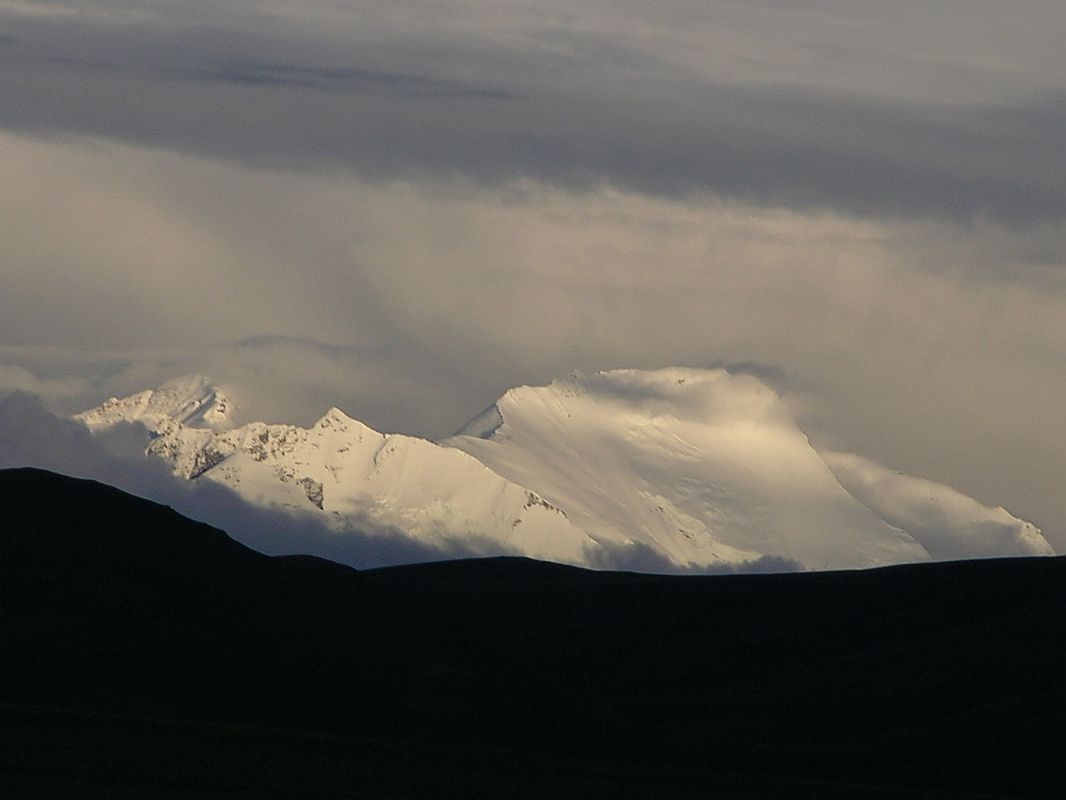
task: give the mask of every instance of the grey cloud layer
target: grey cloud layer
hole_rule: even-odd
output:
[[[1062,217],[1066,208],[1066,86],[1035,82],[1017,94],[943,103],[785,81],[722,80],[683,69],[652,45],[614,44],[600,35],[562,30],[512,40],[498,33],[453,38],[422,32],[375,45],[354,22],[349,43],[297,28],[296,34],[145,22],[133,24],[2,15],[0,29],[10,30],[0,50],[0,125],[23,132],[90,134],[273,167],[342,168],[373,178],[461,175],[493,186],[529,177],[580,190],[606,184],[670,197],[709,194],[794,207],[825,207],[857,213],[967,220],[980,215],[1016,222]]]

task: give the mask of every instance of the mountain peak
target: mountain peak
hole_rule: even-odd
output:
[[[330,427],[338,424],[345,425],[358,422],[337,407],[332,405],[325,413],[312,427],[319,428]]]
[[[232,428],[234,424],[233,416],[237,406],[205,375],[194,374],[173,379],[152,390],[141,391],[122,398],[112,397],[99,406],[76,415],[77,419],[92,429],[106,428],[121,422],[141,423],[154,433],[174,422],[190,428],[204,428],[217,431]]]
[[[730,372],[721,368],[698,368],[670,367],[653,370],[619,369],[590,373],[575,371],[544,386],[519,386],[506,391],[495,404],[461,428],[456,436],[472,436],[483,439],[505,436],[508,423],[529,414],[549,414],[571,421],[577,409],[591,421],[594,416],[602,425],[612,419],[616,425],[661,423],[668,421],[710,426],[749,425],[796,429],[791,411],[778,393],[754,375]]]
[[[569,375],[544,386],[521,386],[510,390],[453,437],[436,443],[410,436],[381,434],[333,406],[310,428],[259,423],[234,426],[227,396],[204,375],[185,376],[78,415],[94,431],[125,422],[142,422],[152,435],[147,452],[164,458],[180,477],[221,483],[256,504],[314,514],[339,532],[371,529],[445,554],[517,554],[587,566],[650,570],[764,567],[819,569],[864,567],[941,558],[1051,553],[1038,530],[1007,514],[915,478],[888,486],[872,468],[848,469],[851,462],[816,451],[797,423],[787,402],[757,376],[718,368],[667,368],[655,370],[624,369]]]

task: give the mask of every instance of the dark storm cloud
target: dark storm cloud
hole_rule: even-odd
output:
[[[319,68],[286,64],[259,63],[253,62],[238,62],[203,72],[180,74],[175,77],[193,80],[214,80],[240,84],[286,86],[327,91],[352,92],[378,91],[409,99],[463,98],[516,99],[517,95],[500,89],[474,86],[417,75],[409,75],[353,68]]]
[[[984,216],[1014,223],[1061,217],[1066,206],[1066,90],[1036,89],[1011,101],[934,103],[797,86],[714,83],[657,67],[650,57],[584,42],[581,59],[554,52],[509,52],[499,44],[483,45],[473,68],[439,67],[459,60],[457,44],[435,43],[443,54],[434,61],[409,42],[411,71],[387,69],[373,63],[382,58],[371,46],[315,50],[315,44],[210,28],[173,33],[172,27],[77,25],[60,20],[21,19],[13,46],[0,48],[0,125],[14,131],[96,135],[276,168],[342,168],[377,179],[461,176],[492,186],[530,177],[578,191],[609,185],[645,193],[681,197],[710,195],[797,208],[830,208],[859,214],[968,220]],[[604,69],[602,50],[623,67]],[[401,47],[386,60],[403,62]],[[461,79],[445,74],[448,70],[469,73]]]
[[[286,87],[332,92],[362,93],[376,92],[408,99],[475,98],[514,100],[518,95],[497,88],[468,85],[453,81],[440,80],[425,76],[352,68],[329,68],[247,60],[221,61],[204,66],[194,65],[146,65],[138,68],[113,60],[56,57],[46,60],[50,64],[83,72],[99,72],[107,75],[143,73],[166,80],[200,82],[216,82],[250,86]]]

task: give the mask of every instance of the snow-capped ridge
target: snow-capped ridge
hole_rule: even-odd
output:
[[[494,403],[476,417],[471,420],[456,432],[456,436],[471,436],[484,439],[490,438],[503,424],[504,420],[497,404]]]
[[[228,396],[204,376],[188,376],[125,398],[114,398],[75,417],[96,432],[128,422],[142,423],[150,433],[145,452],[163,459],[180,478],[226,485],[249,503],[316,515],[339,535],[351,530],[401,536],[444,553],[515,554],[599,568],[654,564],[656,569],[709,569],[767,563],[811,569],[857,568],[928,559],[1052,553],[1038,529],[1000,509],[990,509],[949,488],[905,476],[886,479],[882,468],[846,454],[819,454],[796,423],[789,404],[757,376],[723,369],[670,368],[570,374],[545,386],[519,386],[508,391],[454,435],[439,442],[377,431],[333,406],[308,428],[259,422],[236,425]]]
[[[153,390],[145,390],[123,398],[112,397],[99,406],[74,416],[91,429],[106,428],[122,422],[141,422],[153,433],[176,423],[192,428],[204,428],[212,430],[223,430],[233,427],[236,407],[223,390],[204,375],[188,375],[167,382]]]
[[[505,553],[584,564],[599,546],[534,491],[505,480],[469,454],[416,437],[378,432],[333,406],[309,428],[256,422],[219,431],[198,425],[202,411],[218,399],[205,385],[193,393],[170,387],[117,400],[77,416],[97,432],[132,418],[146,422],[151,434],[146,452],[167,461],[176,475],[188,480],[217,482],[227,486],[253,504],[323,515],[324,522],[341,533],[346,530],[397,532],[447,553],[457,545],[487,555]],[[157,409],[149,415],[144,410],[154,397]],[[177,402],[181,395],[190,395],[191,402]],[[162,408],[173,410],[174,416],[167,417]]]
[[[1001,506],[990,508],[946,485],[886,468],[868,459],[851,453],[827,452],[821,455],[845,488],[858,499],[887,520],[912,532],[934,558],[945,559],[1003,555],[1054,555],[1053,549],[1036,526],[1014,516]]]
[[[623,370],[586,374],[577,372],[542,387],[519,387],[505,393],[495,405],[503,422],[485,436],[484,418],[463,428],[483,435],[461,434],[441,442],[471,454],[510,481],[532,488],[598,541],[615,546],[635,543],[680,566],[711,566],[755,561],[766,554],[813,567],[855,567],[928,559],[928,553],[908,534],[884,522],[840,487],[797,426],[778,395],[753,376],[731,374],[724,370],[670,368],[655,371]]]
[[[328,424],[335,423],[346,424],[357,421],[348,415],[336,406],[332,406],[323,414],[315,424],[315,426],[328,426]]]

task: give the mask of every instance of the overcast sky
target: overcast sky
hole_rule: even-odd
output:
[[[1066,80],[1066,4],[1055,2],[860,0],[435,2],[0,0],[0,389],[39,393],[53,411],[68,412],[195,370],[231,387],[247,416],[309,423],[332,404],[380,429],[438,436],[455,430],[512,384],[544,382],[575,369],[746,363],[791,398],[813,442],[942,482],[1038,524],[1060,552],[1066,549]]]

